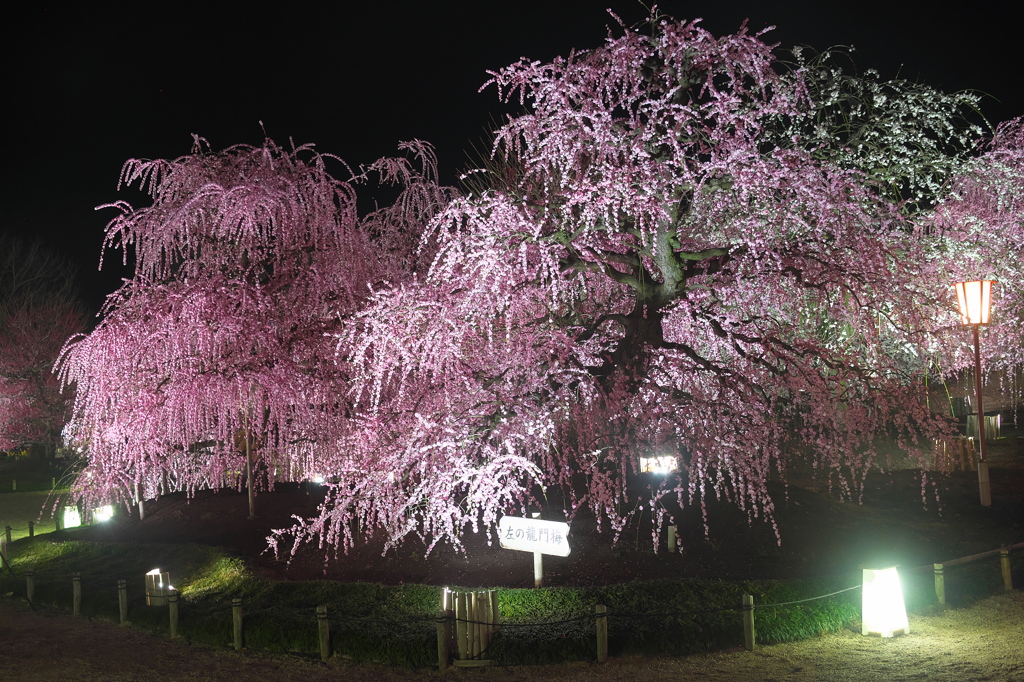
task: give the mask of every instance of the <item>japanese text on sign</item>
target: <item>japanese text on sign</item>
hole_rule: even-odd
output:
[[[501,548],[560,556],[568,556],[570,552],[567,536],[570,528],[567,523],[507,516],[503,516],[500,521],[498,529]]]

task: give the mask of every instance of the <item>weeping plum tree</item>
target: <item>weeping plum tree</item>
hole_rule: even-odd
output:
[[[77,494],[93,502],[140,502],[166,491],[217,488],[236,481],[244,469],[253,516],[255,490],[282,478],[293,481],[322,471],[323,452],[336,438],[332,431],[344,411],[344,367],[334,362],[333,337],[339,321],[358,309],[377,279],[391,276],[416,254],[399,238],[391,239],[391,252],[383,255],[370,239],[376,229],[399,235],[445,193],[436,187],[433,151],[423,144],[407,144],[422,160],[422,173],[405,160],[382,160],[370,168],[386,181],[404,183],[402,216],[382,208],[360,224],[353,184],[334,179],[326,168],[327,159],[307,146],[287,151],[268,140],[260,147],[240,145],[213,154],[199,137],[191,154],[171,161],[128,161],[122,170],[121,184],[135,184],[154,198],[152,206],[136,209],[122,202],[114,205],[123,212],[108,225],[104,247],[135,250],[135,277],[107,299],[98,328],[69,344],[59,365],[63,382],[77,386],[74,416],[65,433],[69,442],[88,448],[90,463],[77,482]]]
[[[427,229],[438,253],[422,275],[377,291],[337,334],[337,350],[351,381],[352,416],[332,470],[348,472],[317,517],[289,531],[295,538],[348,549],[353,519],[384,531],[391,544],[411,534],[457,544],[466,530],[491,532],[499,515],[544,502],[556,487],[569,518],[587,508],[617,537],[636,511],[653,512],[655,538],[665,520],[665,504],[703,506],[709,497],[725,498],[775,527],[768,482],[799,457],[809,459],[828,482],[856,499],[870,466],[887,462],[874,444],[886,432],[923,462],[934,439],[950,435],[950,423],[927,409],[922,383],[938,332],[955,324],[947,281],[923,279],[937,252],[923,217],[962,167],[980,130],[964,122],[978,100],[913,84],[843,74],[829,55],[779,64],[770,46],[745,30],[717,39],[695,23],[656,18],[645,31],[622,28],[601,47],[544,63],[525,60],[494,73],[490,85],[526,109],[497,130],[492,167],[480,170],[471,195],[454,200]],[[680,472],[657,487],[629,489],[641,456],[676,456]]]
[[[147,496],[159,489],[217,486],[239,459],[237,441],[267,466],[268,478],[322,473],[333,482],[320,514],[274,534],[271,544],[349,549],[356,525],[394,545],[412,536],[459,546],[466,531],[492,533],[500,514],[555,503],[570,517],[591,512],[616,538],[636,512],[652,515],[655,538],[670,511],[722,497],[775,527],[769,480],[804,458],[844,494],[857,498],[869,467],[887,462],[874,443],[883,431],[923,462],[934,439],[952,434],[950,423],[927,408],[922,381],[956,322],[945,255],[983,248],[967,227],[936,227],[935,216],[970,210],[982,222],[999,211],[1004,229],[984,249],[1008,251],[1019,236],[1019,204],[986,204],[973,183],[1019,186],[1019,173],[1006,159],[1015,129],[1005,128],[986,154],[973,161],[971,144],[982,132],[963,121],[978,100],[872,75],[847,76],[833,54],[777,61],[772,47],[745,30],[717,39],[695,23],[655,17],[645,29],[617,28],[602,47],[543,64],[524,60],[494,73],[490,85],[525,109],[496,130],[493,157],[464,196],[453,196],[434,183],[432,159],[420,145],[421,172],[405,160],[383,160],[366,170],[405,187],[395,203],[359,220],[351,185],[333,180],[312,150],[240,147],[163,162],[128,162],[123,179],[150,189],[153,207],[127,211],[108,227],[108,244],[135,247],[139,266],[135,279],[109,300],[100,328],[67,349],[62,370],[79,392],[69,436],[89,445],[93,460],[78,489],[83,497]],[[634,485],[641,456],[675,456],[679,473],[649,487]]]

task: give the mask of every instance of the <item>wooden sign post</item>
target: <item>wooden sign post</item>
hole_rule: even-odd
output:
[[[535,587],[541,587],[543,583],[543,568],[542,555],[546,554],[565,557],[569,555],[570,549],[567,538],[569,530],[568,523],[561,522],[545,521],[535,517],[528,519],[519,517],[503,516],[499,523],[499,540],[501,548],[532,552],[534,556],[534,567]]]

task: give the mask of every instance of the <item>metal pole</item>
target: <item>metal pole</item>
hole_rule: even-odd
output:
[[[989,474],[985,443],[985,421],[982,392],[982,381],[980,351],[980,340],[979,325],[973,325],[974,333],[976,389],[977,400],[979,451],[978,473],[980,500],[981,505],[986,507],[991,506],[991,496]]]
[[[535,588],[539,588],[543,586],[543,554],[540,552],[533,552],[534,562],[534,576]],[[542,515],[538,512],[532,513],[532,518],[538,519]]]

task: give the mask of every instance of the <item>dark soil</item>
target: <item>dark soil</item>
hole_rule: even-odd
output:
[[[595,585],[670,578],[775,578],[824,577],[871,565],[921,566],[1024,541],[1024,430],[1004,425],[1002,438],[989,444],[993,506],[984,509],[979,503],[976,472],[928,473],[923,503],[921,473],[913,468],[873,474],[867,480],[863,504],[842,501],[809,478],[793,478],[788,487],[773,486],[781,547],[771,526],[758,519],[749,524],[746,515],[728,503],[710,503],[706,538],[699,508],[683,510],[679,516],[680,552],[668,554],[663,535],[659,554],[653,551],[649,522],[629,527],[616,546],[608,531],[598,534],[593,519],[579,518],[572,524],[570,557],[544,557],[545,585]],[[275,557],[266,547],[271,530],[292,527],[293,515],[314,516],[325,491],[315,485],[279,484],[274,491],[257,496],[257,519],[248,521],[247,495],[234,491],[200,492],[191,500],[181,493],[146,502],[146,519],[123,514],[108,523],[61,533],[80,540],[155,543],[192,542],[223,546],[249,560],[260,577],[285,580],[324,579],[392,584],[413,583],[440,585],[528,587],[533,585],[533,555],[499,548],[484,535],[467,534],[464,554],[441,545],[426,557],[424,543],[414,539],[382,556],[383,542],[371,538],[347,555],[325,557],[325,549],[304,546],[293,556]]]

